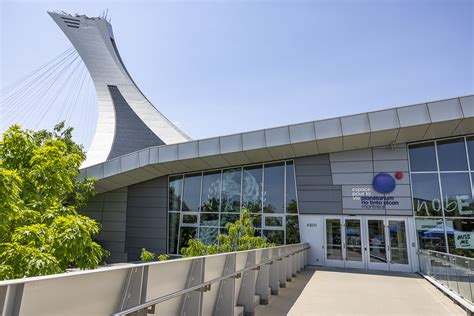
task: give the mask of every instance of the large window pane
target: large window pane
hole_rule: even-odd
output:
[[[218,228],[200,227],[199,232],[199,238],[204,244],[209,245],[215,244],[217,242]]]
[[[252,225],[256,228],[261,228],[261,219],[262,215],[258,214],[250,214],[250,217],[252,221]]]
[[[240,207],[241,185],[241,169],[240,168],[236,169],[228,169],[223,171],[222,186],[222,202],[221,212],[236,212],[240,213]]]
[[[274,164],[269,164],[265,165],[264,170],[264,193],[263,197],[264,203],[264,213],[283,213],[284,211],[284,163],[276,163]]]
[[[247,209],[251,213],[260,213],[262,209],[262,166],[261,165],[257,166],[252,166],[243,168],[242,197],[242,206]]]
[[[169,243],[168,248],[168,252],[172,254],[177,254],[178,248],[177,250],[178,242],[179,221],[179,217],[180,213],[174,213],[170,212],[168,216],[168,241]]]
[[[442,218],[416,218],[416,226],[419,248],[443,252],[446,252],[446,247],[444,227]]]
[[[428,142],[430,143],[426,143],[411,145],[409,148],[410,164],[410,168],[412,172],[417,171],[436,171],[437,169],[435,148],[433,142]]]
[[[269,242],[273,243],[276,245],[283,245],[284,243],[284,231],[282,230],[263,230],[263,235],[267,238]]]
[[[200,218],[200,225],[203,226],[219,226],[219,214],[213,213],[201,213]]]
[[[300,238],[299,225],[298,216],[296,215],[287,215],[286,218],[286,244],[293,244],[300,243]]]
[[[228,214],[222,213],[220,219],[220,226],[225,227],[227,223],[235,223],[240,217],[240,215],[238,214]]]
[[[474,169],[474,136],[470,136],[472,137],[467,137],[467,144],[469,159],[471,171],[473,171]]]
[[[442,216],[441,203],[439,188],[438,173],[428,173],[426,174],[411,174],[412,185],[413,195],[413,205],[416,216]]]
[[[220,197],[221,183],[221,171],[213,172],[204,173],[203,178],[202,188],[201,207],[201,212],[218,212],[219,210]]]
[[[472,202],[471,187],[468,173],[442,173],[441,178],[442,190],[444,202],[444,210],[445,216],[471,216],[474,212],[474,203]]]
[[[467,161],[465,147],[464,138],[459,138],[455,139],[451,139],[437,142],[438,158],[440,171],[462,171],[467,170]]]
[[[199,207],[200,200],[201,182],[201,174],[196,174],[186,175],[184,179],[184,185],[183,200],[182,211],[198,211]]]
[[[296,190],[295,178],[294,167],[293,162],[289,161],[286,164],[286,212],[295,214],[298,213],[297,205]]]
[[[188,247],[188,241],[191,239],[195,239],[197,236],[197,227],[182,227],[180,228],[179,247],[179,253],[181,253],[181,249],[184,247]]]
[[[451,220],[447,219],[446,222],[448,241],[449,249],[450,253],[457,255],[470,257],[474,257],[474,219],[455,219]]]
[[[326,258],[332,260],[342,260],[342,249],[341,228],[341,223],[339,219],[326,219]]]
[[[169,178],[169,210],[172,211],[180,211],[183,182],[183,177],[181,174],[180,176],[176,176],[172,177]]]

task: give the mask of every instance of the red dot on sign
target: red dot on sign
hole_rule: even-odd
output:
[[[403,172],[399,171],[395,173],[395,177],[398,181],[399,180],[403,178]]]

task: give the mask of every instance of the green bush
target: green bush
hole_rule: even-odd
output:
[[[155,258],[159,261],[164,261],[169,259],[169,256],[166,254],[157,255],[152,252],[148,251],[144,248],[142,248],[140,258],[142,262],[151,262],[155,260]]]
[[[94,236],[99,232],[99,226],[94,220],[78,214],[77,210],[84,208],[88,199],[94,194],[93,179],[78,180],[79,168],[85,158],[85,153],[82,147],[72,141],[72,128],[64,128],[64,123],[59,123],[52,132],[24,130],[18,125],[13,125],[3,134],[0,143],[0,280],[35,276],[63,272],[68,268],[90,269],[98,266],[107,254],[94,240]]]
[[[238,251],[248,250],[275,246],[274,244],[267,242],[266,238],[255,236],[255,229],[247,209],[243,209],[239,219],[234,223],[227,223],[226,227],[229,234],[219,234],[217,238],[218,243],[213,245],[206,245],[199,240],[195,239],[188,240],[188,247],[183,247],[180,252],[186,257],[191,257]]]

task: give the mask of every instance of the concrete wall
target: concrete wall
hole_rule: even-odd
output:
[[[126,239],[125,248],[128,255],[128,261],[138,260],[142,247],[157,254],[166,253],[167,233],[167,196],[168,192],[167,188],[168,182],[167,177],[161,177],[152,180],[133,185],[128,188],[128,192],[126,222]]]
[[[295,159],[295,169],[299,210],[300,214],[342,214],[342,200],[341,185],[333,185],[333,183],[330,160],[328,154],[319,155],[303,157]]]
[[[409,179],[407,149],[406,145],[398,145],[394,147],[379,147],[357,150],[333,153],[330,154],[330,158],[333,184],[342,185],[342,200],[344,214],[388,215],[403,215],[408,216],[412,215],[411,195]],[[387,173],[393,176],[399,171],[403,172],[403,178],[396,181],[396,188],[390,193],[385,195],[377,192],[373,189],[372,184],[373,179],[379,172]],[[397,205],[386,205],[374,208],[367,208],[357,196],[357,192],[364,192],[368,196],[393,198]]]
[[[81,213],[94,219],[98,222],[102,224],[102,228],[97,238],[99,243],[106,249],[111,252],[110,258],[109,256],[106,262],[123,262],[127,261],[127,255],[125,251],[126,211],[127,213],[127,194],[128,188],[124,188],[97,195],[88,202],[87,208],[83,211]]]

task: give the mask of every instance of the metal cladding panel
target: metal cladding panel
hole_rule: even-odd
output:
[[[343,135],[342,130],[341,122],[339,118],[335,118],[337,119],[330,119],[326,120],[318,121],[315,122],[315,128],[316,138],[317,140],[321,140],[340,137]]]
[[[143,167],[149,165],[150,161],[150,150],[148,147],[147,149],[141,150],[138,153],[139,159],[139,163],[140,167]]]
[[[371,132],[380,131],[395,129],[399,129],[400,125],[396,109],[392,109],[388,110],[380,111],[368,113],[370,127]]]
[[[136,152],[130,154],[122,156],[120,158],[122,170],[122,172],[131,171],[129,170],[137,169],[139,166],[139,160],[138,153]]]
[[[371,132],[369,142],[369,147],[382,146],[380,145],[392,144],[397,142],[397,137],[399,133],[399,129],[392,129],[390,130],[381,131],[375,132]]]
[[[311,141],[309,142],[300,143],[292,144],[291,146],[295,156],[301,156],[314,155],[319,153],[319,151],[318,146],[316,141]]]
[[[197,141],[194,141],[190,142],[182,143],[178,144],[178,159],[181,160],[193,158],[195,158],[199,156],[199,152],[198,143]]]
[[[428,129],[430,125],[428,124],[424,124],[426,125],[420,125],[408,127],[403,127],[399,130],[396,141],[398,143],[410,142],[420,140],[425,136]]]
[[[368,133],[370,132],[370,128],[369,119],[367,114],[362,114],[358,115],[343,117],[339,120],[341,120],[342,132],[343,136]]]
[[[290,141],[292,144],[297,143],[316,141],[315,126],[313,122],[309,123],[306,123],[293,125],[289,126]]]
[[[295,170],[297,190],[298,204],[300,214],[342,214],[342,200],[341,187],[333,185],[332,181],[329,155],[320,155],[304,157],[295,159]]]
[[[220,154],[220,141],[218,137],[214,138],[212,138],[203,140],[199,140],[198,145],[199,156],[201,157],[208,156],[216,155]]]
[[[220,150],[221,154],[239,152],[243,150],[242,139],[242,135],[240,134],[236,134],[238,135],[234,135],[224,136],[220,137]]]
[[[464,97],[460,98],[460,102],[463,114],[465,118],[467,118],[474,117],[474,96],[467,96],[469,97]]]
[[[366,148],[369,146],[370,134],[371,133],[364,133],[366,134],[361,134],[349,136],[344,136],[343,139],[343,149],[346,150],[352,150],[362,148]]]
[[[370,149],[359,149],[361,150],[357,150],[342,152],[331,153],[329,156],[331,162],[344,161],[368,161],[372,160],[372,150]]]
[[[453,136],[456,135],[470,134],[474,133],[474,117],[469,117],[463,119],[456,128],[453,133]]]
[[[343,138],[341,137],[337,137],[335,138],[318,140],[317,145],[318,143],[318,148],[320,153],[327,153],[341,151],[343,150]]]
[[[148,250],[158,254],[166,253],[166,241],[167,239],[166,230],[168,199],[167,193],[168,181],[168,177],[165,176],[141,183],[133,185],[128,188],[127,203],[127,212],[125,249],[128,254],[128,261],[139,260],[141,248],[146,247]]]
[[[150,156],[149,160],[150,164],[155,164],[159,162],[159,148],[157,147],[153,147],[151,148],[150,149]]]
[[[264,148],[266,147],[265,138],[265,132],[263,131],[256,131],[254,132],[242,133],[242,138],[243,150],[251,150]]]
[[[398,114],[400,125],[401,128],[406,127],[419,125],[430,124],[431,122],[429,112],[426,104],[421,104],[399,108],[396,109]]]
[[[405,158],[404,160],[394,160],[378,161],[374,161],[373,164],[373,171],[376,172],[398,172],[396,171],[408,172],[408,162]]]
[[[376,160],[394,160],[407,159],[407,149],[405,144],[401,145],[398,145],[392,148],[393,147],[383,147],[373,148],[373,159]]]
[[[265,130],[265,142],[267,147],[271,147],[278,146],[287,145],[290,143],[290,139],[289,128],[287,127],[282,127],[278,128],[274,128]]]
[[[336,161],[331,163],[331,167],[332,171],[333,174],[342,173],[363,172],[373,172],[374,168],[374,165],[372,161],[360,161],[338,162]]]
[[[178,160],[178,145],[174,144],[176,145],[163,146],[159,147],[159,161],[160,163],[174,161]]]
[[[449,121],[445,121],[433,124],[430,125],[423,138],[424,139],[430,139],[451,136],[461,122],[461,120],[453,120]]]
[[[458,120],[463,118],[463,113],[459,99],[455,98],[457,99],[452,99],[446,100],[430,103],[428,103],[428,108],[431,120],[432,123],[439,122],[454,120]]]

